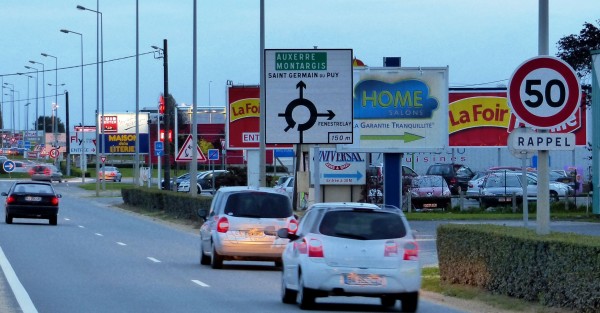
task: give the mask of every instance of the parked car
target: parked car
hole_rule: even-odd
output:
[[[99,169],[98,175],[98,179],[101,180],[106,180],[106,181],[110,180],[116,182],[121,182],[122,178],[122,174],[117,167],[111,166],[104,166]]]
[[[302,310],[314,306],[316,297],[339,296],[362,296],[379,298],[383,307],[392,307],[400,299],[403,312],[413,312],[417,310],[421,280],[421,269],[417,242],[405,217],[401,210],[395,207],[389,208],[381,208],[374,204],[350,202],[346,203],[316,203],[308,208],[297,229],[280,229],[277,233],[278,237],[290,240],[282,254],[283,267],[282,274],[281,298],[284,303],[298,303]]]
[[[293,200],[294,186],[294,180],[295,180],[293,176],[285,176],[282,181],[281,177],[280,179],[279,179],[277,184],[274,188],[286,194],[287,194],[291,201],[292,198]]]
[[[518,203],[522,202],[523,194],[522,173],[516,172],[510,172],[498,172],[490,174],[486,177],[482,185],[480,203],[484,206],[493,206],[498,204],[509,203],[512,201],[512,194],[516,195]],[[549,196],[551,201],[558,201],[560,197],[565,197],[573,192],[566,184],[554,182],[549,182]],[[528,200],[537,200],[537,192],[538,185],[536,173],[527,172],[527,190]]]
[[[175,190],[177,190],[178,187],[181,182],[185,180],[189,180],[190,175],[189,171],[188,173],[182,174],[175,178],[172,178],[171,183],[171,188]],[[161,189],[165,189],[164,186],[164,177],[161,181]]]
[[[451,163],[445,164],[437,163],[439,164],[434,164],[429,167],[425,175],[439,175],[443,177],[446,181],[449,187],[452,194],[455,195],[459,194],[459,191],[466,191],[468,188],[468,182],[475,174],[470,168],[464,165]]]
[[[44,219],[48,219],[50,225],[57,225],[57,221],[59,208],[59,199],[61,195],[57,194],[51,183],[46,182],[20,181],[14,183],[7,192],[2,192],[1,195],[5,197],[5,224],[12,224],[14,218]]]
[[[63,174],[54,165],[50,164],[39,164],[31,167],[29,171],[32,181],[48,181],[50,182],[55,181],[62,182]]]
[[[215,190],[213,187],[213,175],[215,180],[220,176],[230,172],[226,170],[213,170],[209,171],[199,172],[197,175],[197,193],[200,194],[203,192],[208,192],[214,194]],[[178,185],[177,190],[179,192],[190,192],[190,180],[188,176],[188,179],[182,180],[180,184]]]
[[[448,208],[451,204],[451,192],[446,182],[441,175],[425,175],[415,177],[412,181],[410,189],[412,205],[416,208],[432,209],[433,208]]]
[[[200,209],[197,214],[205,221],[200,229],[200,264],[209,265],[216,270],[223,267],[223,261],[236,260],[273,261],[277,267],[281,265],[281,254],[288,241],[277,238],[276,231],[282,228],[288,229],[293,232],[297,227],[297,221],[287,196],[276,191],[272,188],[257,188],[236,186],[238,187],[222,187],[215,193],[210,206],[210,210]]]
[[[383,190],[383,184],[384,180],[383,171],[383,166],[369,166],[367,170],[367,176],[369,189],[372,189]],[[402,187],[404,195],[408,190],[410,185],[413,178],[419,176],[412,168],[402,165]],[[378,193],[374,190],[373,192],[369,192],[375,194]]]

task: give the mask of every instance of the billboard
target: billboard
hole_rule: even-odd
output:
[[[508,105],[507,92],[505,88],[497,88],[493,89],[451,89],[449,93],[448,122],[449,146],[454,147],[506,147],[509,133],[520,124]],[[568,133],[574,133],[576,146],[583,146],[587,145],[586,122],[586,113],[580,105],[573,115],[568,119],[566,124],[557,127],[549,132]]]
[[[338,145],[338,149],[345,151],[400,153],[403,152],[416,152],[437,151],[445,148],[448,144],[447,126],[448,84],[448,67],[438,68],[367,68],[354,70],[353,118],[353,143]]]
[[[107,134],[107,133],[136,134],[136,113],[112,113],[100,116],[101,133]],[[149,113],[138,113],[139,119],[139,133],[148,133],[148,125]]]
[[[226,139],[227,149],[231,150],[258,149],[260,140],[259,132],[260,120],[260,91],[259,86],[245,86],[228,86],[227,94],[228,98],[228,104],[226,112]],[[269,149],[291,148],[294,145],[288,144],[270,144],[266,146]]]

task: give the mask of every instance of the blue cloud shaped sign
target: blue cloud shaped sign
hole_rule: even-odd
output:
[[[354,91],[353,110],[355,119],[425,119],[432,118],[433,113],[439,106],[438,100],[429,96],[429,87],[422,81],[410,79],[393,83],[389,83],[376,80],[365,80],[358,83],[355,87]]]

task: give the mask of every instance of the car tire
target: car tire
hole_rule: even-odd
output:
[[[283,267],[283,263],[282,260],[276,260],[278,261],[274,261],[275,265],[275,267]]]
[[[550,202],[558,202],[559,200],[559,196],[557,192],[555,191],[550,191],[550,195],[549,196]]]
[[[204,248],[202,243],[201,242],[200,255],[200,264],[203,265],[210,265],[211,263],[211,257],[206,255],[204,252]]]
[[[408,293],[403,295],[401,299],[401,308],[402,312],[416,312],[418,307],[419,294],[418,292],[414,292],[412,293]]]
[[[297,291],[286,288],[286,286],[284,276],[285,275],[282,271],[281,288],[281,299],[283,303],[288,304],[292,304],[296,303]]]
[[[300,274],[296,299],[296,301],[300,309],[304,310],[311,309],[315,304],[315,298],[316,298],[312,290],[309,289],[304,286],[304,280],[302,274]]]
[[[8,224],[12,224],[13,220],[13,217],[11,215],[7,214],[5,216],[5,223]]]
[[[389,308],[390,308],[395,306],[396,302],[397,299],[389,296],[384,296],[380,298],[381,305],[384,307]]]
[[[223,257],[217,253],[215,248],[214,245],[213,245],[210,262],[211,267],[214,269],[221,269],[223,265]]]
[[[57,221],[58,219],[57,215],[53,216],[49,218],[49,224],[51,225],[55,225],[53,226],[57,225]]]

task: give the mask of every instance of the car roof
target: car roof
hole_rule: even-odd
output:
[[[376,209],[380,209],[382,208],[372,203],[352,202],[323,202],[321,203],[317,203],[313,204],[308,208],[310,209],[321,208],[361,208]]]
[[[271,187],[264,187],[242,186],[228,186],[226,187],[222,187],[218,189],[218,192],[224,193],[237,192],[251,191],[260,192],[264,192],[275,193],[279,195],[282,195],[282,193],[276,189]]]

